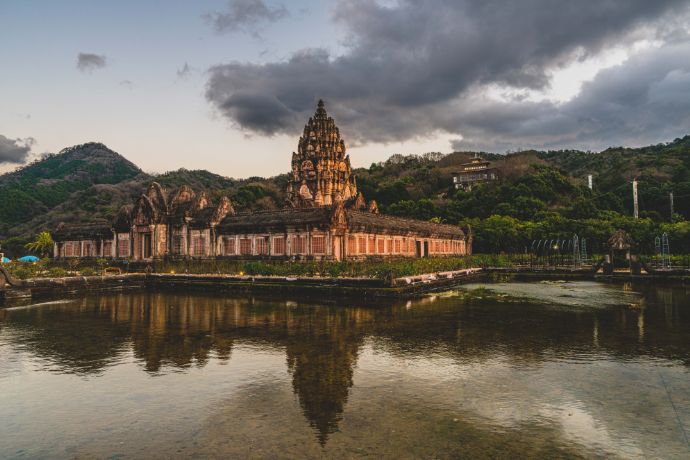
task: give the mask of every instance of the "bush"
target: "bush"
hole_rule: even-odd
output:
[[[16,277],[22,280],[35,277],[37,270],[32,266],[28,266],[23,265],[18,267],[12,270],[12,274]]]
[[[95,268],[91,267],[80,268],[80,272],[82,276],[93,276],[100,275],[101,271]]]
[[[63,277],[67,276],[67,272],[64,268],[58,267],[53,267],[48,270],[48,275],[51,277]]]

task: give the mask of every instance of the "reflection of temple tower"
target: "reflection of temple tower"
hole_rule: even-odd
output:
[[[357,191],[356,180],[351,174],[350,160],[346,153],[345,144],[334,121],[326,112],[323,101],[320,100],[314,116],[309,119],[299,140],[297,153],[293,152],[291,177],[287,190],[287,202],[289,206],[298,207],[330,206],[340,201],[347,201],[356,197]]]
[[[298,397],[302,409],[311,426],[318,431],[318,438],[321,445],[325,445],[328,435],[336,431],[338,423],[341,419],[353,380],[353,369],[356,363],[359,348],[361,344],[361,336],[357,332],[357,321],[356,314],[345,315],[336,317],[328,313],[322,317],[308,319],[302,331],[298,331],[289,339],[286,347],[288,368],[293,377],[293,388]]]

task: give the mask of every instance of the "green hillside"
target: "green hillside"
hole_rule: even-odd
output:
[[[49,155],[16,171],[0,176],[0,235],[12,233],[15,227],[41,218],[70,200],[74,195],[98,185],[114,186],[144,175],[136,165],[99,143],[89,143],[68,148],[55,155]],[[105,200],[110,197],[102,196]]]

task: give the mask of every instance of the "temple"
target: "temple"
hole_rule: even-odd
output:
[[[317,260],[354,260],[371,258],[445,256],[471,254],[472,233],[455,226],[379,214],[378,204],[373,200],[367,202],[357,187],[344,141],[334,121],[326,112],[323,101],[319,101],[315,114],[309,119],[299,140],[297,151],[293,153],[284,209],[255,212],[236,212],[229,198],[224,196],[215,203],[205,191],[196,192],[186,185],[170,192],[154,181],[132,205],[122,207],[112,222],[96,222],[80,225],[60,225],[53,234],[55,258],[113,258],[144,261],[165,258],[218,258]]]
[[[491,167],[491,163],[476,155],[468,162],[460,165],[460,171],[453,173],[453,183],[455,188],[467,191],[471,191],[473,187],[484,182],[499,180],[499,171],[496,167]]]

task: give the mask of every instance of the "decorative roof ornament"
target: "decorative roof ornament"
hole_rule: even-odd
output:
[[[355,209],[360,210],[366,210],[367,208],[366,200],[361,192],[360,191],[357,195],[352,207]]]
[[[625,231],[621,229],[617,229],[612,235],[609,239],[608,242],[609,247],[616,250],[629,250],[635,246],[635,242],[629,234]]]

